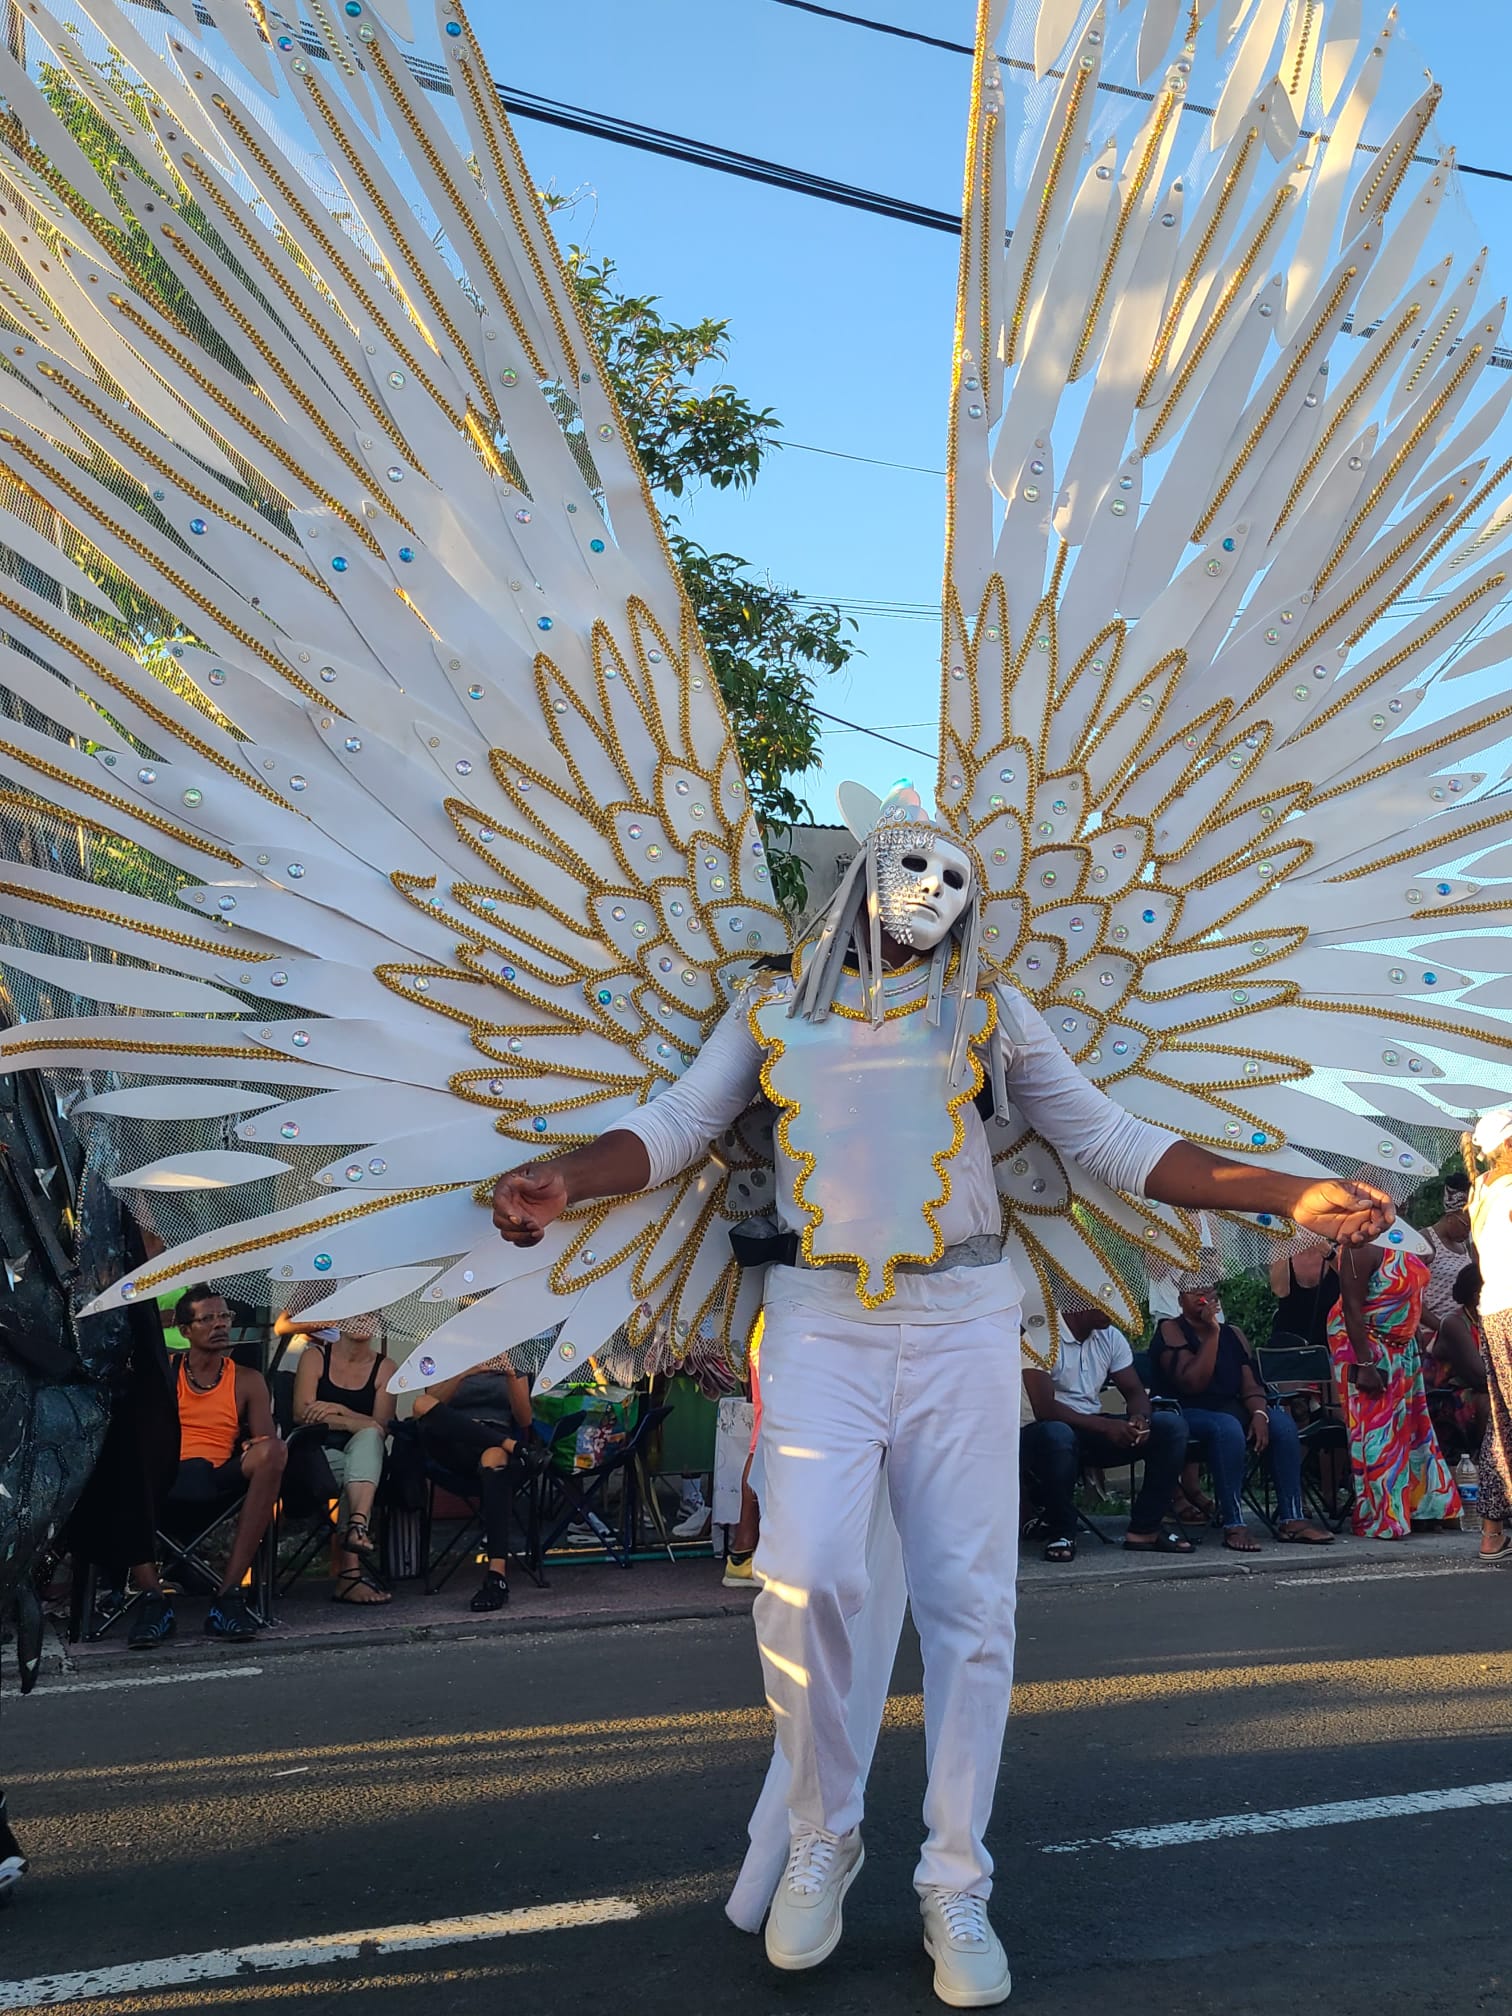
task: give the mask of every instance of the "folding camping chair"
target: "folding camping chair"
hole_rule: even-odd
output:
[[[543,1472],[545,1530],[541,1540],[542,1555],[548,1554],[575,1522],[588,1526],[610,1560],[623,1569],[632,1566],[641,1497],[645,1482],[644,1451],[653,1433],[675,1409],[666,1405],[648,1410],[624,1440],[611,1446],[592,1468],[567,1474],[553,1471]],[[618,1477],[621,1491],[616,1524],[606,1518],[608,1487]]]

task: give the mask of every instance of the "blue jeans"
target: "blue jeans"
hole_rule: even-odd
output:
[[[1075,1538],[1077,1525],[1073,1494],[1082,1462],[1113,1467],[1128,1461],[1130,1450],[1113,1447],[1105,1437],[1058,1420],[1030,1422],[1020,1430],[1021,1470],[1032,1480],[1051,1538]],[[1181,1414],[1161,1407],[1153,1413],[1148,1439],[1138,1453],[1143,1459],[1143,1483],[1131,1506],[1129,1530],[1137,1534],[1154,1532],[1162,1525],[1187,1452],[1188,1426]]]
[[[1249,1449],[1246,1431],[1234,1415],[1184,1403],[1183,1410],[1193,1444],[1200,1443],[1212,1477],[1222,1525],[1227,1529],[1243,1525],[1241,1496]],[[1301,1454],[1297,1426],[1287,1408],[1274,1404],[1269,1407],[1270,1438],[1264,1460],[1268,1463],[1275,1489],[1280,1524],[1302,1519]]]

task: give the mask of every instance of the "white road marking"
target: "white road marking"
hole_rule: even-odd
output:
[[[154,1675],[142,1675],[105,1680],[73,1682],[56,1685],[44,1683],[28,1698],[35,1700],[76,1694],[224,1680],[259,1676],[264,1670],[258,1666],[229,1666],[204,1670],[190,1670]]]
[[[1460,1565],[1378,1570],[1353,1573],[1336,1573],[1325,1571],[1277,1578],[1277,1586],[1290,1587],[1315,1586],[1332,1588],[1349,1583],[1378,1583],[1408,1579],[1428,1579],[1451,1576],[1472,1575],[1483,1572],[1477,1563]]]
[[[1212,1819],[1120,1830],[1106,1836],[1045,1845],[1041,1853],[1071,1854],[1098,1847],[1160,1849],[1221,1839],[1483,1807],[1512,1804],[1512,1781],[1495,1782],[1370,1799],[1333,1802],[1312,1806],[1218,1816]]]
[[[638,1918],[640,1908],[630,1899],[613,1896],[492,1913],[342,1932],[164,1958],[0,1983],[0,2009],[15,2009],[81,1999],[115,1997],[194,1982],[329,1965],[338,1962],[492,1940],[508,1936],[593,1926]]]

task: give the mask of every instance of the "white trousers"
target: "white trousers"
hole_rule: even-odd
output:
[[[765,1579],[754,1618],[780,1753],[752,1826],[752,1853],[729,1909],[738,1922],[757,1921],[777,1877],[772,1828],[780,1796],[789,1827],[807,1824],[838,1834],[857,1826],[901,1621],[898,1555],[923,1649],[927,1782],[924,1813],[927,1834],[914,1882],[987,1896],[993,1867],[984,1843],[999,1767],[1012,1681],[1018,1509],[1019,1321],[1016,1309],[944,1324],[861,1323],[789,1300],[769,1307],[762,1348],[761,1537],[755,1563]]]

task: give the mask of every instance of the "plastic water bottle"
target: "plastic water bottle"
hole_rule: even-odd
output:
[[[1479,1482],[1477,1465],[1467,1452],[1461,1458],[1454,1472],[1454,1478],[1462,1503],[1462,1524],[1468,1526],[1477,1514]]]

